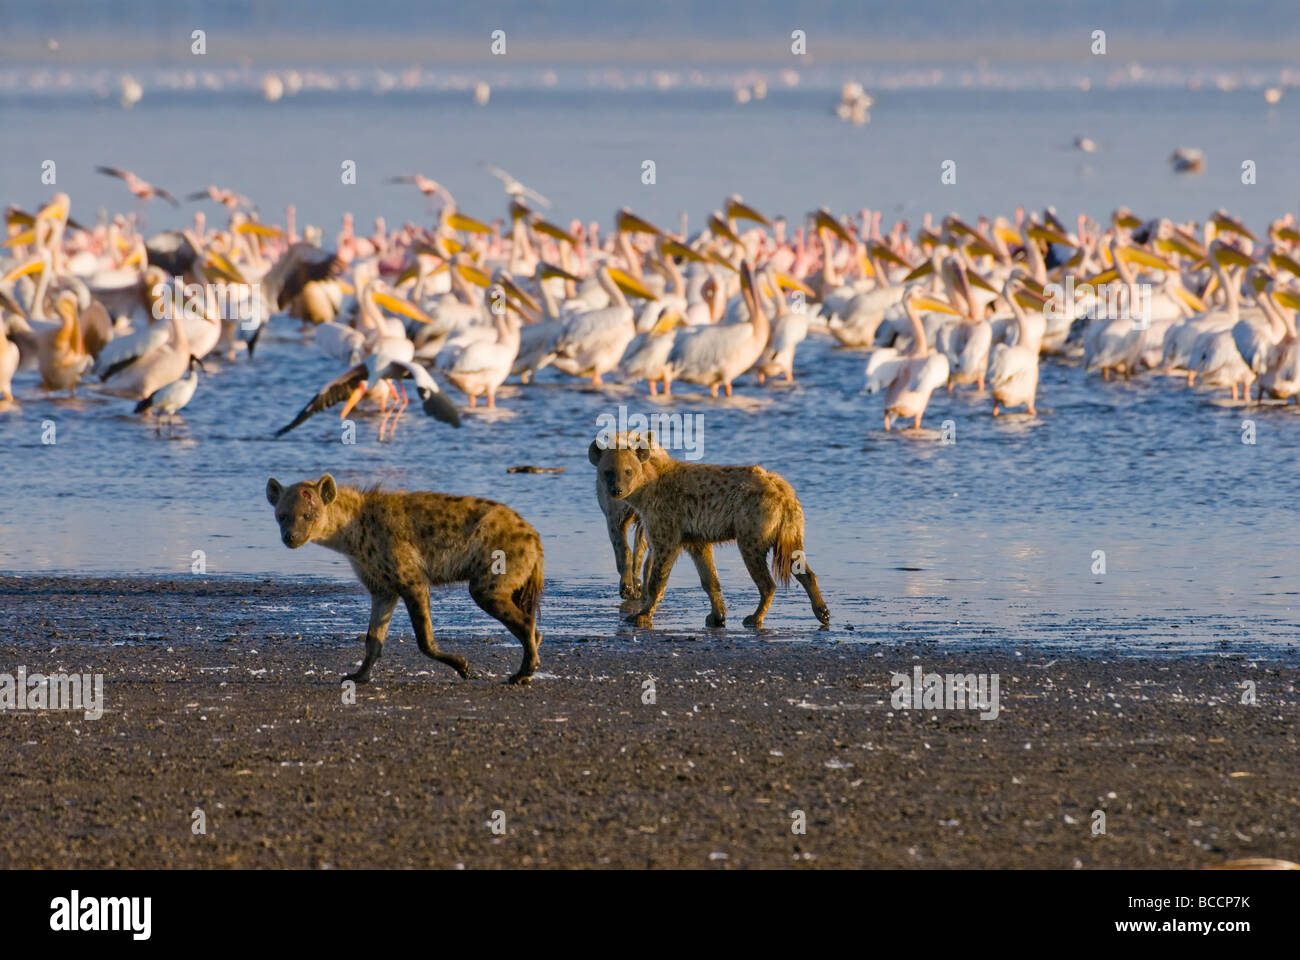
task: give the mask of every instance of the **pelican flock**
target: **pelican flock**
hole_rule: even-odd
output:
[[[879,211],[839,217],[823,207],[790,224],[731,194],[705,216],[698,232],[669,231],[622,207],[606,233],[595,223],[546,219],[529,205],[550,202],[497,167],[487,167],[506,187],[506,215],[485,221],[460,210],[444,184],[420,174],[393,174],[389,182],[414,185],[429,206],[395,229],[380,221],[364,236],[349,214],[331,242],[321,227],[298,227],[291,207],[280,224],[266,222],[233,190],[212,186],[186,195],[224,210],[224,226],[197,212],[187,227],[146,236],[138,214],[102,215],[93,227],[72,220],[70,197],[58,193],[33,213],[9,206],[0,258],[0,397],[8,408],[44,394],[95,395],[175,420],[181,408],[220,396],[223,364],[252,363],[258,338],[271,320],[296,322],[302,345],[335,360],[339,374],[279,412],[280,436],[336,405],[343,417],[376,407],[382,436],[391,439],[412,383],[426,415],[455,428],[478,405],[526,408],[528,390],[546,370],[546,380],[669,395],[687,385],[723,402],[737,388],[772,391],[800,385],[800,345],[817,336],[839,345],[832,362],[866,367],[859,403],[881,416],[886,431],[900,418],[918,429],[935,389],[973,396],[994,416],[1018,411],[1037,418],[1043,364],[1073,367],[1087,380],[1167,375],[1176,388],[1222,393],[1228,403],[1288,403],[1300,394],[1300,354],[1295,313],[1300,306],[1300,231],[1289,214],[1258,234],[1222,209],[1195,223],[1141,217],[1121,206],[1102,224],[1082,215],[1069,227],[1051,209],[966,220],[954,214],[886,225]],[[143,202],[173,195],[127,171],[103,167]],[[208,386],[195,397],[201,366]]]

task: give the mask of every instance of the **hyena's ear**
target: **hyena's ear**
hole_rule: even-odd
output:
[[[266,490],[266,496],[269,503],[273,506],[277,506],[283,490],[282,485],[274,478],[270,478],[267,483]]]
[[[648,443],[641,443],[636,446],[635,450],[638,460],[643,463],[647,462],[650,458],[652,453],[651,445]]]
[[[316,484],[322,503],[327,506],[334,501],[337,495],[337,488],[336,483],[332,475],[326,473],[318,480]]]
[[[604,451],[600,445],[599,441],[594,441],[589,445],[588,455],[589,461],[594,465],[598,465]]]

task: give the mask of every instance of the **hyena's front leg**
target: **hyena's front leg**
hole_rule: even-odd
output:
[[[633,565],[633,558],[627,543],[627,531],[633,519],[633,515],[629,510],[616,518],[613,514],[615,508],[611,504],[611,510],[607,518],[607,530],[615,554],[616,564],[620,580],[620,598],[628,599],[639,595],[636,586],[636,571]]]
[[[362,664],[358,671],[348,675],[344,678],[360,684],[368,683],[371,670],[375,662],[379,659],[393,613],[398,599],[396,595],[382,594],[372,594],[372,606],[368,630],[365,638],[365,656]]]
[[[709,597],[711,605],[711,612],[706,619],[706,627],[724,627],[726,617],[726,610],[713,558],[712,545],[708,543],[687,547],[700,577],[701,585]]]
[[[643,589],[643,604],[640,612],[626,618],[626,621],[640,627],[648,628],[652,626],[653,615],[665,592],[671,570],[681,549],[679,544],[668,546],[650,543],[651,554],[650,573],[648,580]]]
[[[630,591],[624,598],[639,598],[643,589],[647,578],[643,571],[643,567],[647,551],[647,541],[642,523],[636,522],[634,514],[630,519],[633,530],[633,547],[631,553],[631,564],[630,577],[632,581]]]
[[[467,662],[464,658],[457,655],[440,652],[434,639],[430,615],[428,586],[424,584],[404,588],[402,598],[410,616],[420,650],[426,655],[455,669],[462,678],[469,679],[470,673]]]

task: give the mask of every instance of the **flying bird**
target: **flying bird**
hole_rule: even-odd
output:
[[[164,189],[146,181],[131,172],[103,166],[96,166],[96,172],[123,180],[132,194],[141,199],[150,199],[156,196],[163,198],[174,206],[179,206],[177,199],[170,193]]]

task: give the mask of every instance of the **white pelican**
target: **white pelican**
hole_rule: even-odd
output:
[[[1300,296],[1291,291],[1277,288],[1276,283],[1270,283],[1261,297],[1261,305],[1270,313],[1276,310],[1286,329],[1285,337],[1272,349],[1268,365],[1259,378],[1260,399],[1267,395],[1273,398],[1286,400],[1300,396],[1300,341],[1297,336],[1294,310],[1300,309]],[[1287,309],[1280,310],[1279,305]]]
[[[975,384],[978,391],[983,391],[992,339],[992,327],[982,315],[983,306],[972,291],[966,266],[954,257],[948,257],[943,264],[944,277],[957,299],[965,301],[965,316],[958,322],[941,327],[936,337],[936,349],[947,357],[949,369],[948,380],[949,391],[956,385]],[[915,306],[911,304],[908,312],[909,320],[914,316]],[[917,329],[920,320],[914,320],[912,329]]]
[[[189,367],[186,375],[155,391],[138,403],[133,411],[137,414],[165,415],[170,421],[180,409],[184,408],[193,398],[198,382],[198,370],[204,367],[199,357],[192,355],[189,359]],[[161,417],[158,425],[161,430]]]
[[[12,386],[12,379],[19,366],[20,358],[20,350],[17,344],[8,339],[6,325],[2,315],[0,318],[0,397],[7,401],[13,401]]]
[[[422,366],[376,352],[367,357],[365,361],[350,368],[323,387],[296,416],[292,422],[276,431],[276,436],[283,436],[315,414],[345,401],[345,406],[339,418],[344,419],[360,399],[379,385],[380,381],[392,381],[413,377],[425,414],[456,427],[460,427],[460,417],[455,407],[440,390],[435,380]],[[390,415],[386,412],[381,423],[381,440]],[[396,411],[399,416],[405,403]]]
[[[170,337],[148,351],[113,365],[105,369],[102,384],[96,388],[101,392],[129,399],[141,400],[187,373],[192,353],[186,331],[186,312],[182,303],[170,307]],[[145,345],[157,343],[156,332],[145,341]],[[219,326],[216,320],[205,320]]]
[[[685,321],[681,312],[670,307],[660,312],[651,328],[637,334],[629,344],[619,364],[621,371],[627,379],[648,381],[650,395],[657,395],[659,381],[664,381],[665,393],[671,392],[668,378],[668,361],[674,345],[678,328],[685,326]]]
[[[61,318],[60,326],[41,335],[38,364],[44,388],[49,391],[68,390],[71,396],[75,396],[75,389],[83,374],[90,366],[92,361],[85,349],[77,317],[77,302],[74,294],[65,291],[56,299],[56,310]]]
[[[1004,297],[1014,313],[1018,327],[1018,336],[1015,345],[998,344],[991,354],[988,376],[994,399],[993,416],[999,416],[999,406],[1009,408],[1024,405],[1030,415],[1036,414],[1035,401],[1039,375],[1039,356],[1047,322],[1042,313],[1042,303],[1020,286],[1020,275],[1014,272],[1004,286]],[[1019,296],[1025,296],[1033,309],[1028,311]]]
[[[487,393],[487,407],[495,408],[495,392],[510,374],[520,349],[520,320],[512,313],[514,306],[503,304],[495,314],[496,340],[481,340],[468,344],[444,371],[447,380],[468,396],[471,408],[475,407],[480,394]]]
[[[812,289],[794,278],[777,272],[770,265],[764,272],[764,278],[776,304],[769,341],[758,362],[758,379],[761,384],[767,376],[782,376],[788,382],[793,382],[793,364],[795,351],[799,343],[806,339],[809,325],[809,316],[806,304],[798,311],[791,311],[785,297],[784,288],[797,289],[810,299],[813,295]]]
[[[602,375],[615,369],[636,332],[633,311],[627,302],[625,294],[648,300],[655,299],[654,294],[633,277],[608,266],[602,266],[597,273],[600,284],[612,302],[610,306],[577,314],[570,319],[556,340],[553,350],[555,367],[571,376],[590,377],[594,385],[602,385]]]
[[[665,390],[669,391],[672,378],[710,387],[710,394],[716,398],[720,385],[728,396],[732,396],[732,381],[748,370],[758,361],[767,345],[771,327],[766,312],[759,306],[752,272],[746,260],[741,266],[741,289],[750,317],[749,322],[691,328],[679,332],[668,360]]]
[[[879,349],[872,356],[867,369],[868,389],[873,391],[881,385],[887,385],[884,409],[884,427],[889,431],[893,417],[914,418],[916,428],[920,428],[923,414],[933,390],[949,380],[949,361],[943,354],[929,349],[917,307],[953,314],[959,314],[951,306],[928,295],[921,285],[912,285],[906,292],[902,301],[913,328],[912,344],[905,355],[891,348]]]

